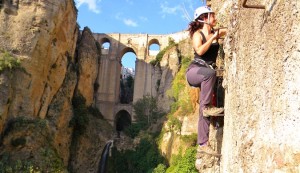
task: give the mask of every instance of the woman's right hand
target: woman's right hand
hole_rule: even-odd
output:
[[[218,29],[214,32],[213,37],[214,39],[218,39],[219,37],[219,29]]]

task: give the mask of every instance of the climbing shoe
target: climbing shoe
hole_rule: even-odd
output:
[[[207,108],[206,106],[203,110],[203,116],[206,117],[213,116],[217,116],[223,112],[224,112],[224,108],[219,108],[212,106],[208,106]]]
[[[198,153],[211,155],[217,157],[221,157],[221,154],[220,154],[213,150],[210,146],[206,145],[202,146],[199,145],[197,149],[197,151]]]

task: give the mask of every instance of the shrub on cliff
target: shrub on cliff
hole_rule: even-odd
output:
[[[132,124],[132,125],[125,129],[125,133],[131,137],[133,138],[138,135],[139,131],[141,130],[145,130],[158,120],[158,119],[164,115],[164,112],[159,109],[157,104],[157,100],[153,97],[149,96],[144,96],[144,97],[133,104],[133,106],[136,116],[136,123]]]
[[[2,53],[0,51],[0,74],[3,70],[7,69],[11,69],[9,70],[16,68],[20,66],[20,59],[19,59],[15,57],[10,53],[6,51]]]

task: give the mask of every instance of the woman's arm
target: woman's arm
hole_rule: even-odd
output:
[[[219,33],[218,38],[222,37],[222,36],[226,35],[227,31],[227,28],[219,28],[218,31]]]

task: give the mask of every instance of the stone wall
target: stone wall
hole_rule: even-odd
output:
[[[225,120],[222,150],[221,168],[221,172],[300,172],[300,125],[300,108],[299,104],[300,100],[300,87],[298,86],[300,82],[300,46],[299,42],[300,36],[300,2],[296,0],[288,0],[284,1],[272,0],[264,0],[248,1],[247,4],[258,5],[265,5],[267,9],[251,9],[242,7],[242,1],[227,1],[211,0],[212,8],[221,9],[227,4],[227,13],[222,13],[228,20],[227,24],[229,31],[225,41],[225,73],[223,85],[226,93],[225,102]]]

